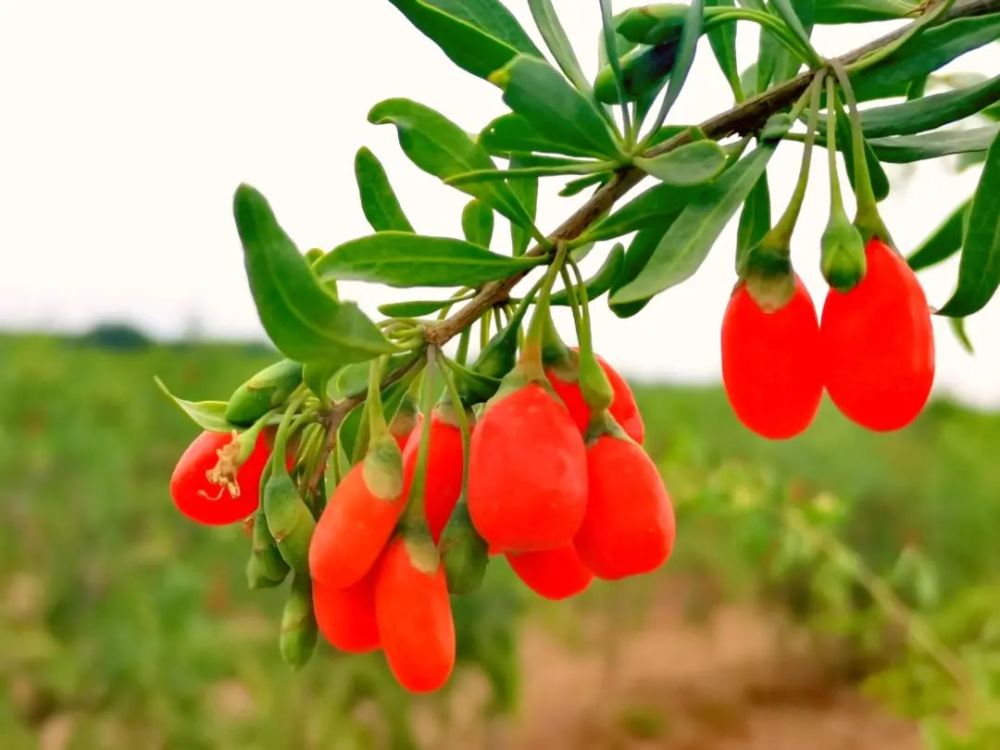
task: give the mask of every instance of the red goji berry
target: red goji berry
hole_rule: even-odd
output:
[[[539,384],[530,383],[490,404],[474,430],[471,441],[468,504],[471,517],[480,535],[493,547],[502,551],[525,551],[554,548],[570,542],[580,525],[585,510],[587,493],[586,456],[581,435],[564,405]]]
[[[610,382],[614,396],[609,411],[621,427],[632,439],[641,444],[644,440],[645,432],[644,423],[633,394],[625,379],[610,365],[598,355],[597,360]],[[546,375],[556,393],[566,405],[571,417],[581,432],[585,433],[589,426],[591,418],[591,410],[585,401],[578,382],[562,380],[553,368],[546,368]]]
[[[200,434],[183,453],[174,470],[170,483],[170,492],[176,506],[185,516],[205,525],[225,525],[243,520],[255,512],[260,502],[260,479],[269,458],[270,451],[263,432],[259,435],[249,458],[235,471],[234,492],[230,488],[212,482],[208,476],[220,461],[219,453],[233,442],[232,434],[206,431]]]
[[[446,682],[454,667],[456,651],[455,632],[445,572],[429,539],[413,542],[397,536],[390,544],[379,562],[375,578],[375,611],[381,643],[390,667],[400,684],[414,692],[428,692],[438,689]]]
[[[451,515],[462,489],[464,465],[461,431],[435,410],[431,419],[429,443],[425,471],[424,504],[427,523],[433,539],[437,542]],[[414,429],[403,452],[404,469],[407,485],[411,483],[416,469],[422,430]]]
[[[675,534],[675,522],[671,502],[656,467],[641,447],[632,441],[605,434],[587,446],[587,458],[589,489],[586,517],[573,543],[585,566],[598,578],[612,580],[652,571],[666,561],[671,553]]]
[[[722,327],[722,372],[726,393],[737,416],[744,425],[761,436],[772,439],[787,439],[804,431],[814,419],[822,397],[822,380],[819,345],[819,325],[813,303],[800,279],[796,275],[794,296],[782,307],[772,313],[763,310],[743,283],[739,284],[729,301]]]
[[[405,506],[408,490],[402,471],[401,458],[397,455],[398,466],[372,467],[371,451],[368,458],[353,466],[332,494],[316,526],[309,550],[310,573],[315,580],[329,587],[342,588],[358,582],[372,567],[390,537]],[[379,472],[398,472],[399,478],[374,475]],[[399,451],[392,439],[388,443],[392,450]],[[387,488],[403,488],[395,493]]]
[[[378,649],[380,641],[375,612],[374,583],[374,571],[353,585],[342,588],[331,588],[313,579],[312,592],[314,612],[319,630],[330,644],[341,651],[354,654],[367,653]]]
[[[553,600],[561,600],[579,594],[589,586],[593,578],[592,574],[583,563],[573,545],[569,544],[556,549],[519,553],[508,553],[507,558],[511,567],[520,579],[530,588],[542,597]]]
[[[823,310],[820,337],[825,385],[833,401],[846,416],[871,430],[886,431],[900,429],[914,420],[927,402],[933,384],[935,369],[934,340],[930,313],[925,295],[915,275],[901,256],[881,240],[871,239],[866,248],[867,271],[861,282],[853,289],[845,293],[830,288]]]

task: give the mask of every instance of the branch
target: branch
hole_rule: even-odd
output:
[[[731,135],[752,133],[760,129],[768,118],[793,104],[807,89],[814,75],[810,70],[702,123],[699,127],[709,139],[720,140]],[[576,239],[646,177],[643,171],[635,167],[629,167],[620,171],[548,237],[550,243]],[[485,311],[506,300],[515,286],[529,271],[523,271],[505,279],[484,285],[477,295],[452,316],[428,328],[425,335],[427,344],[440,347],[480,318]],[[325,467],[327,457],[335,444],[337,428],[348,412],[364,400],[363,395],[337,403],[326,416],[327,437],[322,458],[309,482],[310,489],[315,487]],[[974,17],[1000,11],[1000,0],[957,0],[953,8],[942,16],[941,22],[967,17]],[[846,66],[895,42],[907,33],[910,27],[906,26],[852,51],[837,59]],[[689,142],[691,137],[684,132],[651,149],[645,156],[652,157],[671,151]],[[541,245],[536,245],[526,254],[536,256],[547,252]],[[394,383],[403,373],[391,373],[388,378]]]

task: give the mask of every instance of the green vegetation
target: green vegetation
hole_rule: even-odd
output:
[[[282,665],[275,639],[282,595],[247,593],[242,571],[250,543],[240,527],[211,530],[191,525],[174,510],[166,488],[171,468],[197,429],[152,385],[157,374],[178,394],[225,398],[246,376],[277,358],[261,349],[226,345],[156,346],[124,353],[51,338],[0,337],[0,688],[0,747],[35,748],[40,727],[65,714],[75,718],[70,748],[252,748],[412,746],[410,713],[443,708],[444,700],[415,701],[398,689],[378,657],[341,659],[326,649],[299,674]],[[810,626],[820,639],[846,643],[864,663],[869,691],[919,719],[966,710],[949,679],[919,645],[888,634],[900,625],[838,561],[809,547],[801,530],[846,544],[926,624],[973,682],[970,715],[980,736],[964,744],[940,736],[933,748],[985,748],[996,739],[996,697],[1000,692],[1000,599],[994,586],[1000,561],[1000,476],[995,469],[1000,440],[1000,419],[938,400],[909,431],[885,437],[866,433],[826,408],[806,436],[790,443],[767,444],[739,427],[719,389],[646,386],[637,390],[649,428],[648,450],[662,465],[679,511],[678,551],[662,577],[708,574],[719,581],[725,596],[765,597]],[[494,564],[482,593],[455,601],[464,661],[487,673],[492,688],[483,713],[507,711],[517,701],[516,624],[529,599],[511,582],[504,565]],[[607,589],[595,587],[582,606],[601,606]],[[371,698],[378,711],[356,710]]]

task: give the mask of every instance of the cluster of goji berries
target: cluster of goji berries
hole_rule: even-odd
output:
[[[865,247],[866,273],[850,291],[829,290],[820,319],[801,280],[795,275],[792,299],[775,311],[765,311],[753,297],[745,283],[738,284],[727,307],[722,329],[723,379],[728,397],[739,419],[754,432],[771,439],[790,438],[806,430],[816,414],[824,388],[838,408],[853,421],[876,432],[902,429],[916,418],[929,398],[934,376],[934,344],[930,310],[922,288],[904,259],[884,241],[873,237]]]
[[[475,410],[456,405],[446,395],[430,413],[372,435],[366,455],[346,472],[313,524],[294,511],[295,502],[279,505],[271,486],[289,474],[269,460],[268,430],[261,432],[247,461],[234,467],[235,444],[228,434],[207,432],[198,437],[181,458],[171,483],[172,496],[181,512],[205,524],[233,523],[255,515],[255,574],[276,585],[290,568],[300,580],[310,580],[312,609],[319,632],[337,649],[351,654],[382,650],[399,683],[415,692],[433,691],[445,684],[455,664],[456,640],[449,596],[465,588],[451,578],[445,559],[461,534],[475,538],[483,555],[505,556],[516,575],[540,596],[558,600],[583,592],[595,577],[610,580],[652,571],[669,558],[675,535],[673,508],[655,465],[643,450],[644,425],[629,385],[606,362],[599,362],[614,395],[608,409],[594,415],[575,377],[575,355],[537,377],[521,377],[516,369],[489,402]],[[271,531],[278,556],[266,557],[256,543],[262,523]],[[461,428],[474,422],[468,441]],[[272,514],[287,520],[278,529]],[[257,512],[263,484],[263,513]],[[274,452],[284,449],[280,434]]]

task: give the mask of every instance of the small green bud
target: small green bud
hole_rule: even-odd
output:
[[[288,565],[282,557],[268,528],[266,518],[262,509],[258,509],[253,519],[252,542],[251,554],[246,564],[246,574],[248,586],[252,590],[275,587],[285,579],[289,570]]]
[[[861,232],[843,216],[833,216],[822,237],[821,271],[828,284],[839,291],[846,292],[855,287],[864,277],[866,270],[865,243]]]
[[[440,546],[442,559],[450,593],[461,595],[468,594],[478,589],[483,579],[488,561],[488,550],[486,542],[482,539],[473,526],[464,497],[457,505],[442,535]]]
[[[307,663],[313,654],[317,639],[317,628],[312,601],[311,580],[307,574],[296,574],[293,579],[291,588],[283,610],[279,643],[280,654],[285,662],[294,669],[299,669]]]
[[[272,365],[259,372],[238,388],[231,397],[225,412],[226,421],[240,425],[253,423],[271,409],[283,403],[302,381],[302,364],[286,359]]]
[[[268,528],[283,558],[295,573],[305,574],[308,570],[308,556],[309,546],[315,526],[315,520],[310,510],[300,496],[293,481],[282,466],[280,471],[276,471],[265,485],[263,502]]]

